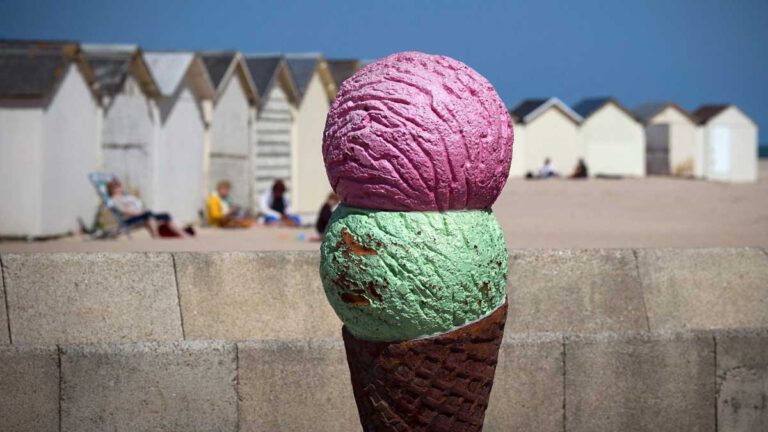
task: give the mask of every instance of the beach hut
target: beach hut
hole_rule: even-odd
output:
[[[97,206],[97,197],[89,183],[87,174],[97,169],[100,162],[100,110],[98,101],[90,87],[93,82],[93,73],[81,54],[79,44],[71,42],[0,41],[0,202],[5,210],[0,221],[0,237],[16,237],[39,238],[62,235],[78,230],[77,217],[90,221]]]
[[[232,183],[231,198],[237,205],[251,207],[251,195],[252,169],[256,137],[255,132],[256,110],[255,104],[257,100],[256,90],[241,54],[237,52],[207,52],[200,54],[216,91],[214,99],[211,129],[210,167],[207,193],[211,192],[219,181],[227,179]]]
[[[94,90],[100,101],[102,108],[102,130],[101,134],[102,158],[102,170],[115,174],[122,182],[127,191],[139,196],[150,209],[154,205],[153,188],[153,174],[155,142],[159,119],[157,103],[159,91],[139,48],[135,45],[93,45],[85,44],[82,48],[85,57],[94,72]]]
[[[209,164],[210,144],[208,127],[212,117],[212,101],[215,91],[202,60],[196,54],[188,52],[145,52],[144,57],[157,84],[161,95],[158,103],[160,116],[155,166],[153,170],[154,196],[153,210],[170,212],[179,222],[188,223],[198,220],[206,193]]]
[[[755,122],[736,106],[731,104],[721,104],[717,105],[704,105],[698,108],[693,114],[700,126],[704,157],[704,174],[707,179],[736,182],[753,182],[757,180],[757,152],[758,128]]]
[[[291,178],[293,210],[298,213],[315,215],[322,205],[331,188],[325,170],[322,153],[322,138],[327,114],[336,92],[336,85],[326,62],[320,54],[296,54],[285,57],[297,91],[298,101],[296,120],[296,132],[293,139],[292,156],[292,174]]]
[[[360,61],[356,59],[329,59],[327,60],[331,74],[333,78],[337,89],[340,89],[343,82],[350,77],[362,67],[362,65]]]
[[[648,175],[670,175],[703,177],[703,159],[696,120],[683,108],[672,102],[648,102],[637,107],[634,111],[636,118],[644,125],[646,134],[646,169]]]
[[[297,112],[297,91],[284,57],[280,55],[246,55],[246,64],[259,96],[257,111],[256,144],[254,166],[254,179],[252,183],[252,203],[258,203],[262,194],[269,189],[275,180],[282,179],[291,189],[292,165],[292,150]]]
[[[585,160],[590,175],[609,175],[641,177],[645,175],[645,136],[643,126],[635,119],[634,115],[612,97],[582,99],[572,108],[584,119],[580,128]]]
[[[569,174],[575,167],[579,159],[585,157],[579,129],[582,117],[559,99],[554,97],[547,99],[530,99],[522,102],[510,111],[514,125],[515,141],[513,149],[513,159],[510,171],[510,176],[523,176],[529,173],[536,174],[546,158],[550,158],[552,162],[562,175]]]

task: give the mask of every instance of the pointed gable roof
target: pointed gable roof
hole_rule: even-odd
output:
[[[296,106],[298,102],[298,96],[297,91],[284,57],[281,55],[245,55],[245,64],[260,98],[260,104],[263,104],[272,88],[277,84],[283,85],[289,99]]]
[[[361,62],[356,59],[328,59],[328,63],[331,75],[333,78],[337,89],[340,89],[343,82],[359,70],[362,66]]]
[[[636,119],[634,114],[627,109],[614,98],[612,97],[597,97],[595,98],[586,98],[581,100],[574,106],[573,110],[581,116],[585,120],[602,108],[606,105],[612,104],[622,111],[634,121]]]
[[[84,44],[82,47],[84,55],[94,72],[94,90],[100,95],[114,95],[120,91],[128,75],[132,74],[136,77],[144,92],[150,97],[159,95],[159,90],[147,65],[144,61],[138,45],[112,45]]]
[[[516,122],[524,124],[529,123],[545,112],[550,108],[554,108],[560,111],[567,117],[575,123],[579,124],[583,119],[579,114],[575,112],[566,104],[556,97],[546,99],[528,99],[523,101],[510,111]]]
[[[212,98],[215,90],[203,63],[199,56],[191,52],[162,52],[155,51],[143,53],[145,60],[157,84],[160,94],[165,97],[172,96],[189,72],[196,92],[200,98]]]
[[[286,55],[286,63],[296,87],[299,104],[303,101],[304,96],[315,73],[318,73],[329,101],[334,98],[337,90],[335,83],[330,73],[329,68],[327,63],[321,54],[313,53],[307,54],[292,54]]]
[[[731,106],[730,104],[709,104],[701,106],[693,112],[693,116],[698,122],[698,124],[702,125],[708,123],[712,119]]]
[[[203,52],[199,54],[205,65],[212,82],[215,88],[218,89],[230,69],[233,65],[236,56],[236,52],[232,51],[230,52]]]
[[[89,85],[93,84],[93,73],[89,65],[84,61],[78,43],[69,41],[0,40],[0,98],[41,98],[50,95],[56,87],[63,76],[66,66],[71,62],[75,62]]]
[[[636,107],[634,110],[635,117],[643,124],[647,124],[658,114],[669,107],[676,110],[691,121],[693,124],[697,122],[688,111],[684,109],[676,103],[668,101],[662,101],[660,102],[646,102]]]

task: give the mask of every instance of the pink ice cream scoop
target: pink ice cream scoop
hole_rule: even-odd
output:
[[[503,103],[491,84],[481,75],[463,63],[448,57],[412,52],[394,54],[366,66],[344,82],[328,114],[323,139],[323,152],[326,169],[332,186],[343,202],[351,206],[371,209],[405,211],[428,211],[490,208],[506,183],[512,155],[513,132],[510,117]]]

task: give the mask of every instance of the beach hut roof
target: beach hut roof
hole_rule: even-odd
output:
[[[652,118],[665,109],[671,107],[679,112],[694,123],[698,121],[686,110],[674,102],[664,101],[660,102],[647,102],[640,105],[634,109],[635,116],[641,123],[648,124]]]
[[[213,84],[200,57],[191,52],[146,52],[144,55],[145,60],[156,82],[161,94],[166,97],[171,96],[177,89],[187,74],[189,72],[198,97],[205,98],[213,98],[214,90]]]
[[[285,59],[282,55],[245,55],[245,63],[250,74],[252,80],[261,99],[262,104],[266,96],[274,86],[279,83],[283,85],[289,99],[296,106],[298,101],[298,96],[295,84],[288,69]]]
[[[201,52],[200,56],[205,66],[218,95],[223,92],[229,76],[236,74],[244,83],[246,92],[250,101],[255,101],[258,97],[257,91],[255,86],[244,62],[243,55],[236,51],[222,51],[218,52]]]
[[[17,40],[0,40],[0,94],[0,98],[40,98],[49,96],[56,87],[63,76],[64,69],[69,62],[75,62],[89,85],[93,85],[94,79],[93,72],[81,54],[79,43],[68,41],[39,41]]]
[[[618,108],[634,120],[635,118],[634,114],[627,109],[614,98],[612,97],[597,97],[595,98],[587,98],[583,99],[576,104],[573,109],[577,113],[584,119],[588,118],[606,105],[612,104]]]
[[[321,54],[317,53],[309,53],[307,54],[291,54],[286,56],[286,62],[296,87],[299,104],[301,103],[311,80],[315,73],[318,73],[329,100],[335,98],[336,88],[335,82],[331,74],[327,63]]]
[[[709,104],[701,106],[693,112],[693,116],[697,119],[698,124],[702,125],[708,123],[712,119],[731,106],[730,104]]]
[[[356,59],[327,59],[331,75],[333,78],[337,89],[340,89],[343,82],[350,77],[362,67],[361,62]]]
[[[525,124],[532,121],[550,108],[554,108],[560,111],[567,117],[575,123],[580,123],[584,119],[576,112],[558,98],[553,97],[548,99],[528,99],[523,101],[510,111],[510,115],[514,118],[516,122]]]
[[[120,91],[128,75],[132,74],[136,77],[144,92],[148,95],[153,97],[159,95],[159,90],[138,46],[134,45],[117,45],[83,44],[82,49],[84,55],[93,70],[94,76],[94,89],[98,95],[115,95]]]

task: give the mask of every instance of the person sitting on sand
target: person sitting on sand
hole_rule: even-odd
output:
[[[318,215],[315,226],[319,236],[318,240],[322,240],[331,218],[333,212],[340,202],[339,196],[334,193],[330,193],[327,198],[327,199],[321,208]]]
[[[580,158],[570,178],[577,179],[583,179],[588,177],[588,170],[584,160]]]
[[[110,198],[110,202],[121,214],[125,218],[124,222],[128,225],[143,223],[153,238],[165,237],[187,237],[195,234],[191,227],[187,227],[183,230],[179,229],[168,213],[155,213],[149,210],[144,210],[142,201],[136,196],[125,193],[120,180],[114,179],[107,184],[107,191]]]
[[[226,228],[246,228],[252,226],[255,221],[250,216],[248,211],[232,203],[230,195],[231,187],[231,183],[227,180],[223,180],[217,183],[216,190],[212,192],[207,202],[208,223],[212,226]]]
[[[547,178],[556,177],[559,175],[557,170],[553,164],[552,165],[551,159],[547,157],[544,161],[543,166],[539,169],[538,176],[540,178]]]
[[[272,187],[263,194],[260,201],[260,209],[262,214],[264,214],[264,223],[268,225],[278,225],[294,227],[299,226],[301,222],[299,216],[291,214],[291,204],[290,199],[287,193],[287,188],[282,180],[278,179],[273,183]]]

